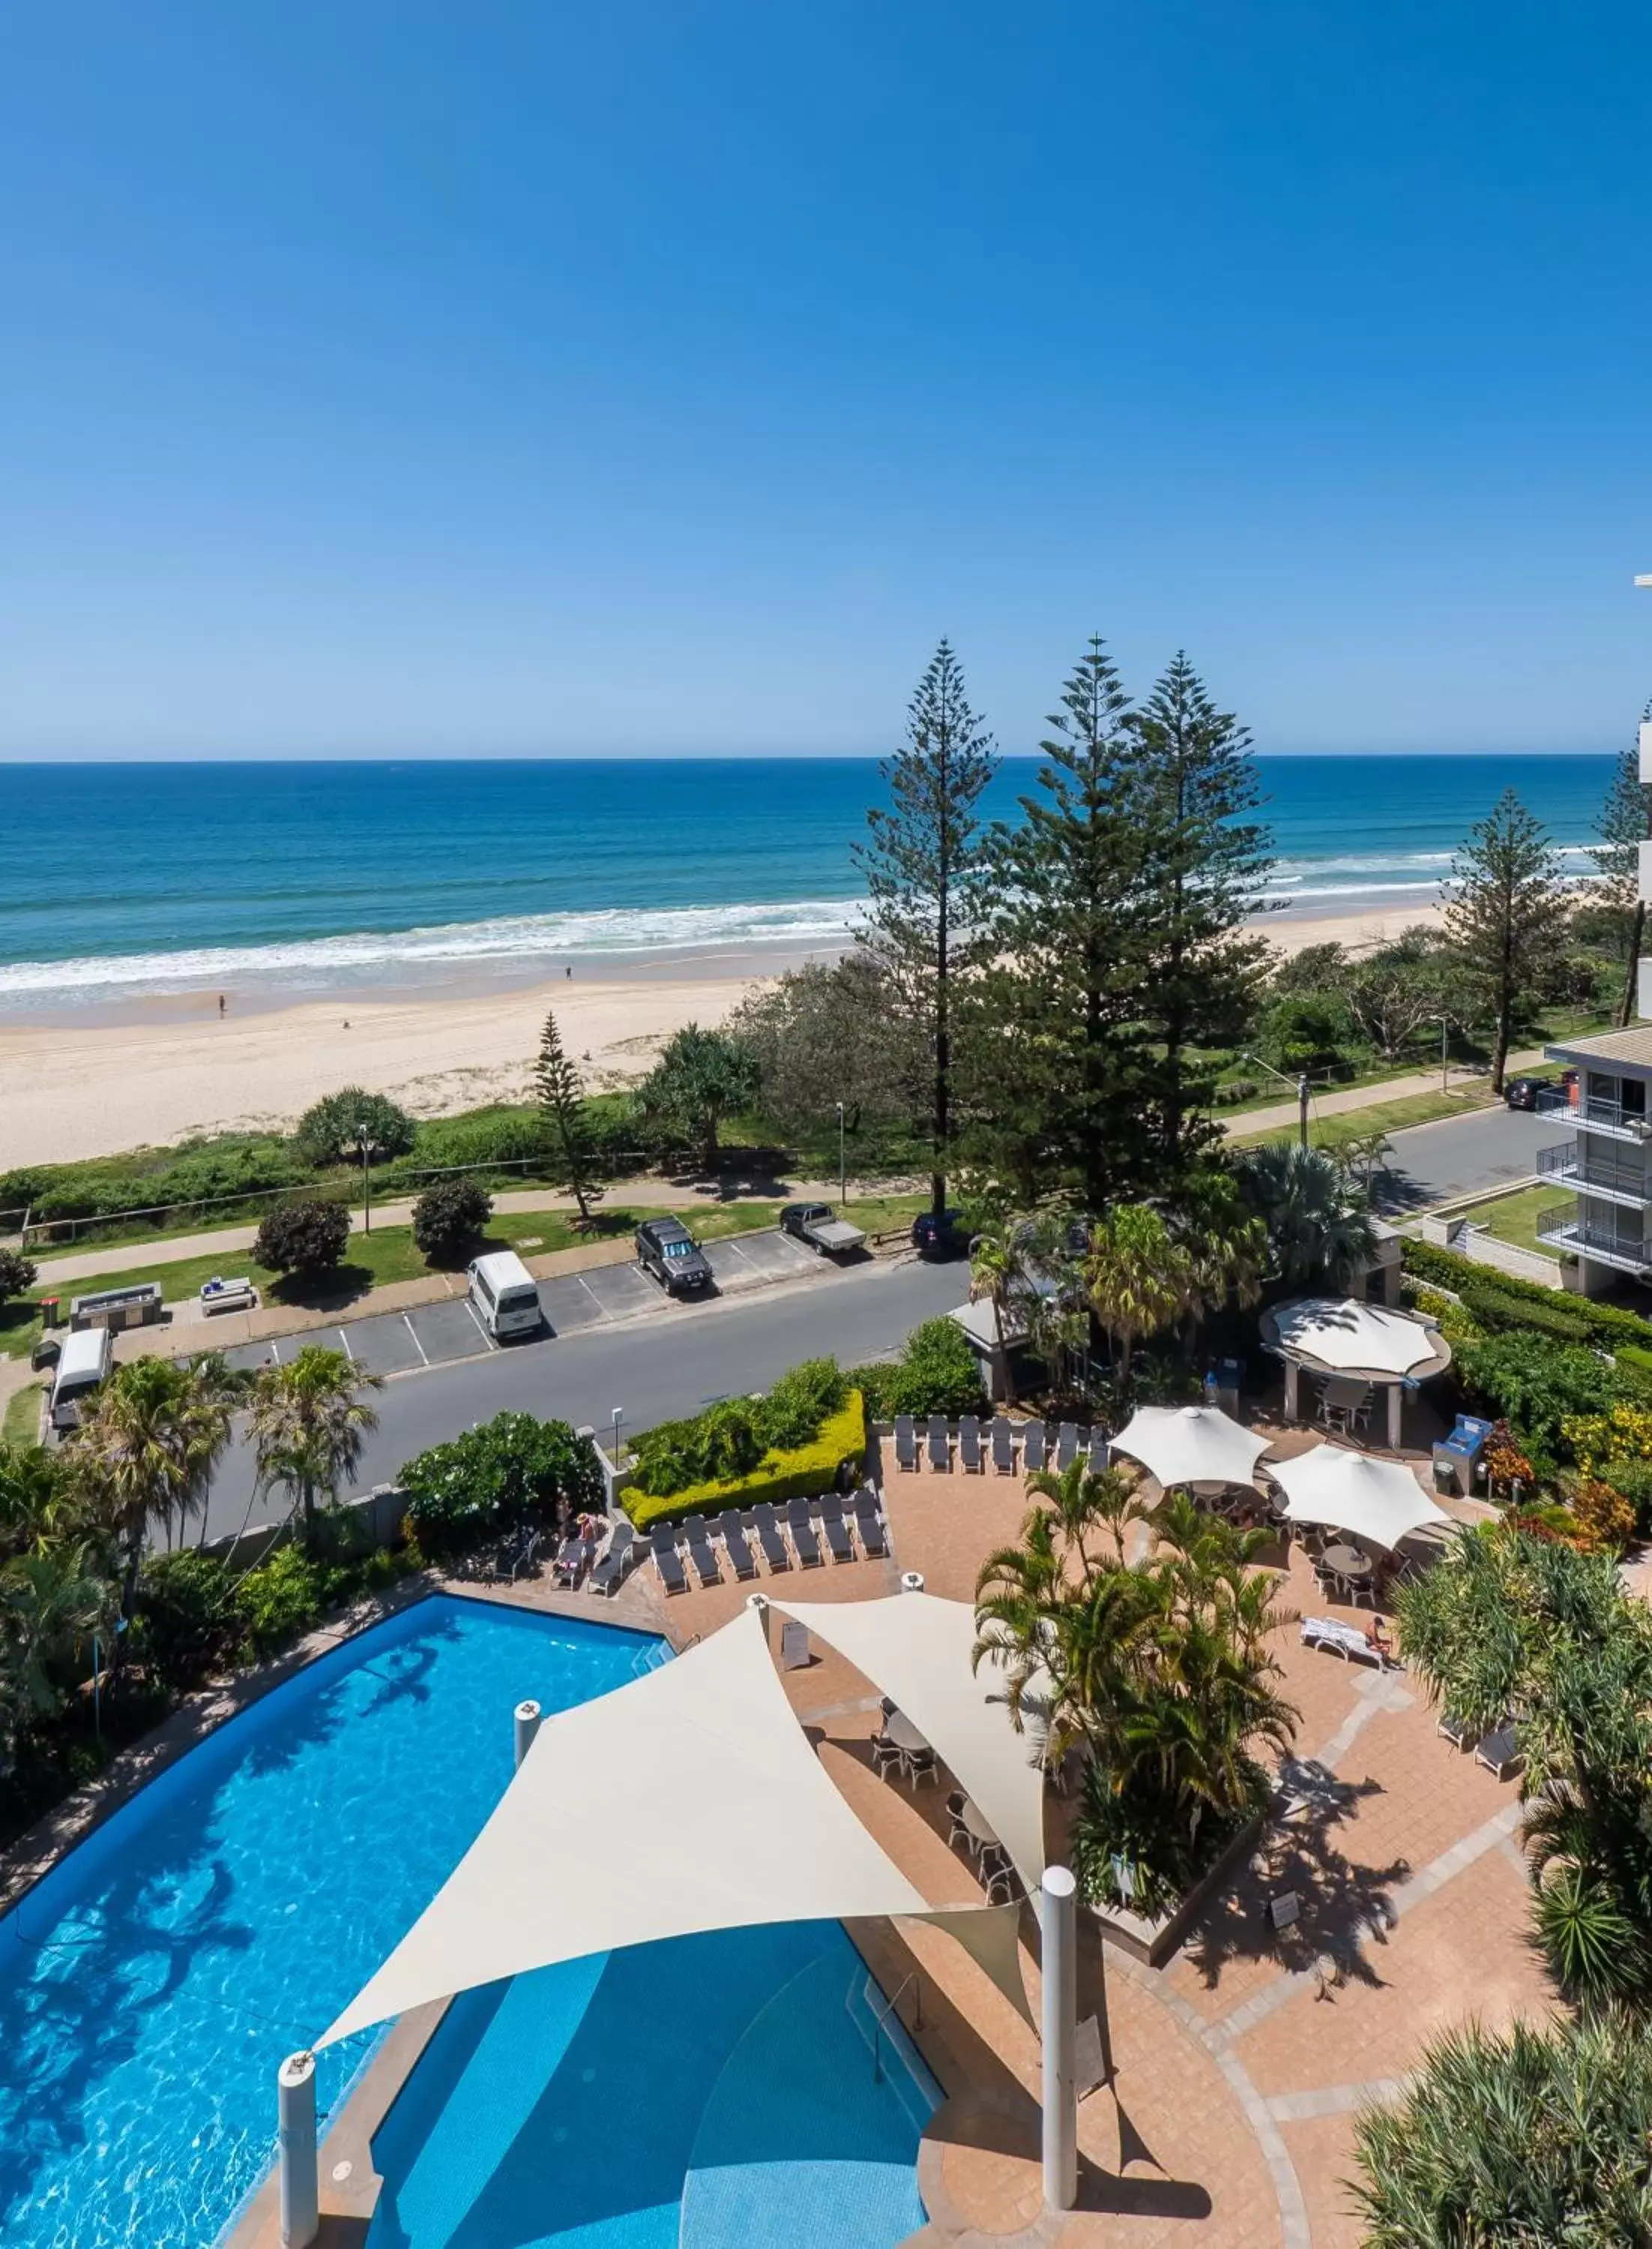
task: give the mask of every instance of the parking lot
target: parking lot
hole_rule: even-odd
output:
[[[305,1344],[341,1349],[363,1369],[380,1375],[398,1374],[480,1356],[503,1348],[488,1335],[467,1301],[462,1297],[304,1331],[300,1334],[234,1346],[224,1354],[231,1365],[246,1370],[291,1359]],[[527,1348],[567,1335],[650,1314],[692,1317],[696,1305],[669,1300],[653,1279],[628,1262],[541,1280],[538,1285],[545,1324],[537,1334],[502,1346],[508,1351]],[[737,1295],[805,1275],[826,1277],[838,1269],[778,1230],[703,1244],[717,1296]]]

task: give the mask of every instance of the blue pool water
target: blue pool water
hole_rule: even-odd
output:
[[[217,1732],[136,1796],[0,1922],[0,2238],[11,2249],[208,2249],[269,2163],[273,2138],[274,2075],[281,2056],[318,2036],[409,1926],[452,1869],[510,1781],[512,1706],[525,1695],[561,1709],[621,1685],[663,1654],[647,1635],[435,1597],[333,1651]],[[321,2056],[321,2101],[331,2107],[373,2044],[370,2033]]]
[[[367,2249],[788,2249],[803,2240],[841,2249],[890,2249],[925,2223],[914,2170],[921,2130],[940,2095],[904,2035],[882,2033],[881,2074],[874,2074],[874,2006],[882,1999],[838,1924],[805,1923],[706,1935],[541,1971],[456,2000],[375,2139],[374,2164],[385,2182]]]

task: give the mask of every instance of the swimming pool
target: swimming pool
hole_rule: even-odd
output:
[[[845,2249],[892,2249],[926,2222],[914,2171],[920,2136],[941,2094],[908,2040],[893,2022],[880,2035],[881,2069],[874,2073],[874,2012],[884,2001],[838,1923],[796,1923],[687,1937],[541,1970],[456,2000],[374,2140],[374,2163],[385,2182],[367,2249],[791,2249],[800,2240]]]
[[[557,1710],[614,1688],[665,1655],[650,1636],[439,1595],[420,1602],[331,1652],[211,1736],[111,1817],[0,1922],[0,2240],[17,2249],[208,2249],[264,2173],[273,2149],[274,2073],[282,2057],[320,2033],[417,1916],[468,1847],[511,1778],[512,1705],[526,1695]],[[320,2104],[330,2108],[374,2042],[368,2033],[319,2057]]]

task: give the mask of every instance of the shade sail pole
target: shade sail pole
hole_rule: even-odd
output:
[[[1046,1867],[1039,1890],[1042,1952],[1043,2083],[1042,2152],[1044,2198],[1048,2208],[1058,2211],[1072,2210],[1077,2200],[1076,1974],[1077,1929],[1075,1881],[1066,1867]]]

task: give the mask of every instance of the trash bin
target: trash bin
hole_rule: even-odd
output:
[[[40,1305],[43,1326],[52,1329],[60,1324],[60,1299],[56,1296],[47,1296],[40,1300]]]

